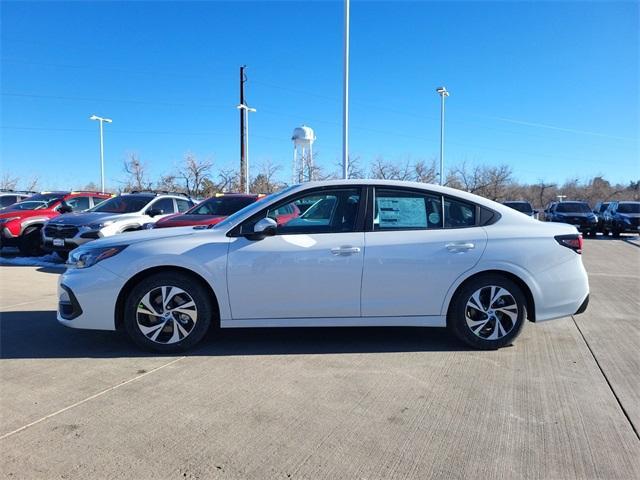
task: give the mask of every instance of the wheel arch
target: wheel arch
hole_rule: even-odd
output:
[[[532,322],[535,322],[536,317],[535,302],[531,289],[527,283],[519,276],[509,271],[498,269],[491,269],[474,273],[465,279],[458,285],[450,296],[446,311],[447,317],[453,305],[453,301],[460,290],[466,286],[470,282],[486,275],[500,275],[514,282],[522,291],[525,297],[526,301],[527,319]]]
[[[220,313],[219,302],[214,290],[210,284],[199,274],[187,268],[169,265],[153,267],[140,271],[133,276],[123,285],[118,294],[114,311],[114,323],[116,331],[124,328],[123,321],[126,295],[136,283],[157,273],[178,272],[188,275],[201,284],[210,294],[212,301],[213,316],[211,326],[219,327]]]

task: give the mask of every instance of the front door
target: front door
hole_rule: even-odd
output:
[[[319,318],[360,317],[360,294],[364,252],[363,211],[364,203],[361,199],[362,188],[346,187],[308,191],[291,197],[270,207],[247,221],[240,227],[238,236],[229,244],[227,280],[233,320],[254,319]],[[254,241],[244,237],[242,233],[252,233],[255,222],[268,215],[279,223],[275,235]],[[298,212],[295,216],[284,221],[280,214],[284,211]]]

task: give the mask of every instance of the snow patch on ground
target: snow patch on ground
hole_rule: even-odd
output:
[[[53,253],[38,257],[20,257],[16,249],[14,253],[13,249],[6,248],[2,250],[2,256],[0,256],[0,266],[4,265],[13,266],[25,266],[48,267],[65,268],[65,261],[54,253]]]

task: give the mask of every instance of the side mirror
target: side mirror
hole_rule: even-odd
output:
[[[71,213],[73,210],[73,208],[67,204],[65,203],[64,203],[59,207],[58,211],[60,214]]]
[[[165,212],[161,209],[152,208],[147,211],[147,215],[151,216],[149,217],[154,217],[158,215],[161,215]]]
[[[269,236],[275,236],[277,229],[277,222],[271,218],[267,217],[260,220],[255,224],[253,229],[253,233],[247,234],[246,237],[251,240],[261,240]]]

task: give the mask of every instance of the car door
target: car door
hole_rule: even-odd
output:
[[[294,319],[334,317],[360,317],[360,295],[364,250],[364,206],[361,187],[350,187],[344,188],[317,189],[294,195],[260,212],[235,230],[229,246],[227,268],[227,283],[233,320],[260,319]],[[278,221],[276,234],[259,240],[252,240],[242,235],[251,233],[256,222],[266,216]],[[298,211],[296,204],[310,201],[314,204],[307,212],[284,223],[280,214],[284,211]],[[294,209],[282,208],[293,205]]]
[[[366,255],[364,260],[362,294],[362,317],[398,316],[421,316],[440,315],[443,301],[447,292],[456,279],[479,261],[487,242],[486,232],[478,225],[479,207],[460,200],[410,189],[376,187],[373,197],[373,222],[366,227],[365,240]]]

